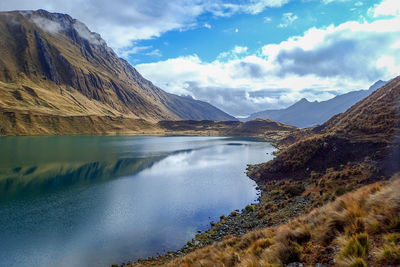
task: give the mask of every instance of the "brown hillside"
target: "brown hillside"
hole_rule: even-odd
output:
[[[168,132],[175,133],[179,132],[188,134],[193,133],[202,133],[210,135],[216,135],[249,136],[264,137],[272,139],[276,141],[280,139],[279,135],[285,136],[294,131],[298,130],[298,128],[280,123],[269,120],[259,119],[247,122],[233,121],[225,121],[217,122],[208,120],[198,121],[191,120],[181,121],[161,121],[156,124],[161,128],[164,129]]]
[[[155,86],[149,81],[145,79],[126,61],[118,57],[99,35],[90,31],[84,24],[64,14],[52,13],[42,10],[36,11],[0,12],[0,107],[18,113],[46,114],[60,116],[85,116],[89,115],[119,117],[121,116],[134,119],[143,119],[150,121],[188,119],[235,120],[234,118],[207,103],[167,93]]]
[[[189,267],[206,266],[259,266],[263,267],[274,266],[315,266],[321,264],[328,266],[396,266],[400,263],[400,234],[399,230],[400,192],[398,188],[400,184],[398,177],[389,182],[382,182],[362,187],[354,192],[345,194],[334,201],[320,208],[315,209],[306,215],[299,217],[281,225],[250,232],[238,237],[226,236],[223,241],[215,243],[213,245],[198,249],[185,256],[167,261],[159,260],[147,261],[126,265],[127,266],[185,266]]]
[[[269,162],[251,167],[248,174],[258,181],[285,178],[301,179],[310,176],[312,171],[323,171],[327,168],[337,167],[348,162],[360,162],[366,157],[370,157],[380,169],[383,175],[390,175],[399,169],[398,159],[399,155],[399,117],[400,77],[397,77],[365,99],[356,104],[347,111],[334,117],[323,125],[296,133],[286,138],[282,142],[295,142],[281,151],[275,159]]]

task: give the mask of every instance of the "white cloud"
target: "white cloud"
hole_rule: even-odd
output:
[[[321,1],[325,4],[328,4],[332,2],[347,2],[351,0],[323,0]]]
[[[243,9],[244,9],[246,13],[255,14],[261,13],[266,7],[280,7],[285,4],[289,2],[289,0],[262,0],[256,1],[258,0],[254,0],[250,1],[250,4],[244,5],[243,4]]]
[[[150,49],[153,47],[151,46],[135,46],[129,49],[124,50],[121,54],[122,57],[126,58],[130,56],[131,55],[137,54]]]
[[[399,0],[383,0],[381,3],[373,5],[375,6],[371,8],[370,8],[369,12],[373,14],[374,17],[384,16],[386,15],[395,16],[399,16],[400,14],[400,4]]]
[[[155,38],[168,31],[175,30],[182,30],[203,25],[198,25],[197,19],[201,14],[210,13],[214,16],[226,17],[238,13],[257,14],[268,8],[279,7],[289,2],[291,0],[217,0],[213,1],[209,0],[137,0],[133,1],[119,0],[110,1],[108,0],[71,0],[67,1],[63,0],[14,0],[12,1],[0,1],[0,10],[6,11],[13,10],[27,10],[45,9],[52,12],[57,12],[66,13],[78,19],[86,24],[92,31],[100,33],[110,47],[116,50],[117,53],[122,54],[134,41]],[[207,28],[209,24],[204,24]]]
[[[272,21],[272,18],[270,17],[264,17],[264,23],[268,23]]]
[[[161,51],[159,49],[155,49],[147,53],[145,54],[149,56],[161,57],[162,55]]]
[[[233,50],[233,52],[237,54],[246,53],[248,49],[248,47],[242,46],[235,46]]]
[[[205,28],[211,29],[212,27],[210,24],[206,23],[204,25]]]
[[[354,4],[354,5],[358,7],[363,6],[363,2],[359,1]]]
[[[205,100],[234,115],[244,115],[264,109],[284,107],[303,97],[313,100],[324,100],[340,93],[367,88],[378,79],[388,80],[400,74],[400,18],[380,19],[370,23],[349,22],[336,26],[330,26],[323,28],[311,28],[302,35],[293,37],[280,43],[264,45],[256,54],[249,54],[246,48],[238,46],[218,57],[215,61],[209,62],[204,61],[196,55],[175,58],[154,63],[137,65],[137,69],[146,77],[162,88],[174,93],[190,95],[198,99]]]
[[[62,30],[62,28],[60,24],[54,21],[47,19],[43,17],[32,17],[32,21],[39,27],[44,30],[50,33],[55,34]]]
[[[248,51],[248,47],[244,46],[235,46],[232,50],[223,52],[221,53],[217,56],[217,60],[221,61],[225,61],[233,59],[237,59],[246,55]]]
[[[298,19],[298,16],[293,14],[294,13],[289,12],[288,13],[284,13],[282,16],[282,23],[279,24],[278,27],[283,28],[287,27],[293,23],[294,21]]]

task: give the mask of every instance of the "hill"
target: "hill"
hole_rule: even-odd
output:
[[[319,171],[334,167],[338,167],[351,161],[361,162],[367,157],[373,160],[382,173],[389,175],[399,169],[398,164],[392,164],[399,157],[399,117],[400,77],[397,77],[390,82],[373,93],[368,97],[359,102],[344,113],[335,116],[322,125],[311,129],[305,129],[288,137],[281,142],[288,147],[280,152],[278,156],[270,162],[257,166],[250,170],[250,175],[257,180],[261,180],[280,177],[302,178],[311,175],[311,171]]]
[[[234,120],[236,119],[207,103],[200,101],[167,93],[155,86],[149,81],[145,79],[126,61],[118,57],[99,35],[90,31],[84,24],[72,18],[68,15],[39,10],[31,11],[0,12],[0,112],[6,118],[10,113],[15,118],[30,116],[77,116],[76,121],[85,116],[110,117],[121,117],[133,119],[142,119],[153,123],[162,120],[178,120],[182,119],[205,120]],[[23,121],[19,122],[25,127],[30,127]],[[84,124],[85,120],[79,122]]]
[[[185,256],[170,260],[158,259],[125,265],[128,266],[259,266],[263,267],[272,266],[398,266],[400,259],[400,237],[398,217],[400,191],[396,189],[400,186],[400,181],[398,177],[389,182],[382,182],[366,186],[355,191],[339,197],[335,200],[302,216],[279,225],[252,231],[241,236],[226,236],[222,241],[203,248],[199,248]],[[257,212],[262,212],[262,206]]]
[[[185,121],[161,121],[156,124],[162,129],[165,130],[166,134],[170,133],[173,134],[179,133],[180,134],[195,134],[212,135],[235,136],[260,137],[276,142],[291,133],[298,130],[298,128],[280,123],[269,120],[259,119],[247,122],[233,121],[223,121],[219,122],[203,120],[205,121],[195,121],[191,120]]]
[[[367,90],[363,90],[355,91],[340,95],[326,101],[319,102],[317,101],[311,102],[304,98],[294,104],[286,109],[272,110],[267,110],[251,114],[246,120],[252,120],[257,118],[270,119],[302,128],[315,126],[323,123],[335,115],[344,112],[349,108],[372,93],[377,89],[386,84],[386,82],[378,81]]]

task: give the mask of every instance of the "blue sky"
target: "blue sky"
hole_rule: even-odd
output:
[[[188,0],[35,0],[0,1],[0,10],[43,9],[53,12],[66,13],[86,24],[92,31],[100,33],[109,46],[120,56],[128,60],[145,77],[164,90],[180,95],[189,95],[196,99],[206,101],[235,116],[245,116],[261,110],[284,108],[305,97],[311,101],[322,101],[353,90],[366,89],[378,80],[388,80],[400,74],[400,0],[394,0]]]
[[[363,15],[367,14],[368,9],[378,1],[358,1],[334,1],[327,4],[320,1],[293,1],[278,8],[269,8],[257,14],[237,14],[227,17],[217,17],[211,13],[207,13],[198,17],[196,25],[186,29],[168,31],[159,37],[135,42],[136,52],[125,57],[133,64],[146,63],[187,55],[196,54],[205,61],[214,61],[219,54],[232,49],[236,46],[246,46],[249,53],[256,53],[260,46],[264,44],[280,42],[292,36],[301,34],[309,28],[325,26],[332,24],[337,25],[350,20],[360,20]],[[285,27],[284,14],[291,14],[291,18],[297,18]]]

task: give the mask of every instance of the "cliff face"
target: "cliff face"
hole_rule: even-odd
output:
[[[46,114],[61,116],[84,116],[89,115],[119,117],[126,117],[136,119],[144,119],[150,122],[155,122],[161,120],[172,120],[187,119],[234,120],[234,118],[207,103],[170,94],[163,91],[144,78],[126,61],[118,57],[99,35],[90,31],[84,24],[64,14],[52,13],[42,10],[36,11],[26,11],[4,12],[0,13],[0,109],[20,113]]]

